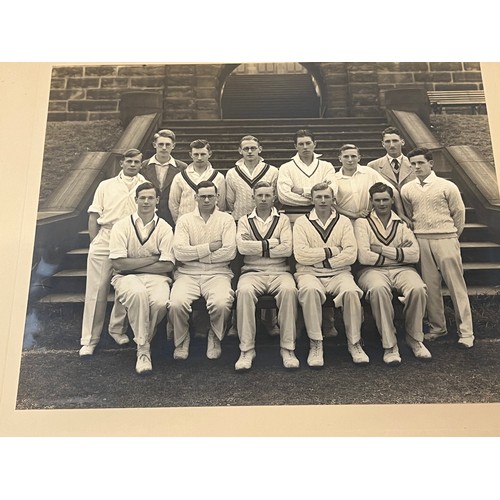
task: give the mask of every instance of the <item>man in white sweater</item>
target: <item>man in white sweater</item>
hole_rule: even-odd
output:
[[[293,229],[293,250],[297,263],[295,276],[298,284],[299,298],[310,343],[310,349],[307,362],[310,367],[320,367],[324,365],[321,323],[322,317],[322,306],[325,302],[327,294],[333,296],[335,308],[341,306],[348,344],[348,350],[355,364],[365,364],[370,361],[361,346],[362,307],[360,302],[363,292],[356,284],[351,273],[351,266],[357,259],[357,246],[351,222],[348,218],[338,213],[333,207],[335,199],[332,189],[326,182],[312,186],[311,193],[314,206],[310,213],[300,216],[295,222]]]
[[[196,186],[203,181],[210,181],[214,183],[218,191],[217,205],[220,211],[224,211],[226,206],[226,197],[225,178],[221,173],[214,169],[209,160],[212,155],[212,150],[210,144],[205,139],[198,139],[190,143],[190,157],[194,161],[174,177],[171,186],[168,201],[168,206],[175,224],[181,215],[193,211],[197,205],[195,199]]]
[[[458,240],[464,228],[465,222],[465,207],[458,188],[454,183],[439,177],[433,172],[433,161],[432,152],[425,148],[417,148],[407,154],[418,178],[402,187],[401,196],[412,218],[414,229],[420,248],[420,260],[422,277],[428,289],[427,314],[430,330],[425,336],[425,340],[434,340],[447,334],[447,330],[441,286],[442,278],[448,288],[453,303],[458,333],[458,346],[468,349],[474,346],[473,322],[467,288],[463,274],[463,268]]]
[[[197,206],[193,211],[182,216],[177,221],[174,239],[174,254],[177,261],[177,268],[174,275],[175,279],[170,298],[169,311],[174,331],[174,359],[188,359],[190,339],[188,325],[192,302],[201,296],[205,298],[210,321],[210,328],[207,345],[207,358],[216,360],[221,354],[221,344],[234,299],[234,293],[231,287],[232,272],[229,265],[236,255],[236,226],[231,215],[217,210],[216,205],[219,194],[214,183],[209,181],[202,181],[196,187],[195,199]]]
[[[297,154],[289,161],[280,166],[278,173],[277,188],[279,201],[285,206],[311,208],[313,204],[311,197],[311,188],[316,184],[322,182],[327,182],[331,187],[335,197],[337,194],[337,183],[335,177],[335,169],[331,163],[320,159],[321,155],[314,152],[317,144],[314,134],[305,128],[296,132],[294,136],[294,144]]]
[[[116,298],[126,309],[137,347],[137,355],[136,370],[139,375],[151,372],[152,368],[150,345],[158,324],[166,316],[171,280],[169,274],[173,269],[175,261],[172,248],[173,234],[172,227],[155,213],[160,197],[159,189],[149,182],[145,182],[137,187],[136,194],[137,212],[117,222],[111,230],[109,255],[114,271],[114,275],[111,282],[116,291]]]
[[[276,197],[273,184],[267,181],[258,181],[253,188],[253,197],[255,208],[251,213],[240,218],[237,233],[237,248],[244,257],[244,262],[236,291],[237,301],[237,320],[241,354],[235,365],[235,370],[249,370],[255,355],[255,344],[256,326],[255,315],[256,303],[260,295],[269,294],[274,295],[278,309],[278,322],[280,326],[280,350],[284,367],[290,369],[299,368],[299,362],[294,353],[296,334],[297,302],[297,289],[289,267],[288,259],[292,254],[292,233],[289,218],[284,214],[280,214],[273,205]]]
[[[423,344],[423,318],[425,311],[427,294],[425,285],[413,265],[419,261],[419,246],[413,233],[392,210],[394,200],[392,187],[380,182],[368,189],[374,210],[365,218],[359,218],[354,221],[354,229],[358,247],[358,260],[362,267],[357,275],[357,283],[364,292],[371,305],[371,311],[381,338],[384,351],[383,361],[390,366],[400,365],[401,359],[397,343],[396,330],[394,325],[393,290],[396,290],[404,306],[403,312],[405,323],[406,341],[417,359],[431,360],[431,354]]]

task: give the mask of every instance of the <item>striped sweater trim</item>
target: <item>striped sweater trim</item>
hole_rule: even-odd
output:
[[[319,166],[320,161],[321,160],[317,159],[316,167],[315,165],[314,169],[311,174],[309,174],[302,169],[293,158],[292,160],[293,162],[297,167],[306,177],[311,178],[316,172]]]
[[[255,178],[251,179],[242,171],[239,165],[236,165],[235,168],[236,173],[240,176],[243,181],[247,183],[249,187],[253,189],[254,185],[258,182],[265,176],[268,171],[270,167],[270,165],[266,163],[263,169],[262,170]]]
[[[192,181],[189,177],[185,170],[182,170],[180,173],[188,185],[196,192],[196,191],[198,184]],[[207,180],[208,181],[213,182],[216,177],[218,173],[218,171],[214,170],[214,171],[211,175]]]
[[[145,239],[143,240],[134,222],[132,214],[130,217],[131,223],[133,227],[138,240],[139,240],[140,244],[143,246],[147,243],[153,234],[157,227],[159,221],[159,217],[153,225],[149,232],[149,233]]]
[[[310,213],[306,214],[307,218],[312,225],[320,235],[324,243],[327,242],[335,226],[338,222],[340,218],[340,214],[337,212],[336,216],[329,224],[326,229],[323,229],[316,220],[312,220],[308,217],[310,217]]]
[[[398,229],[398,225],[403,222],[400,220],[392,220],[392,227],[387,237],[385,237],[381,234],[370,215],[365,218],[366,219],[377,239],[386,246],[390,245],[395,238],[397,234]]]

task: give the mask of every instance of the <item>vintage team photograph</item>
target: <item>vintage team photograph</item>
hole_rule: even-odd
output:
[[[500,402],[500,199],[480,62],[249,62],[241,63],[53,64],[51,74],[39,199],[15,410],[361,405],[420,405]]]

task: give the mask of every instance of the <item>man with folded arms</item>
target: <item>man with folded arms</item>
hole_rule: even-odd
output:
[[[357,276],[357,282],[370,302],[372,313],[382,340],[384,351],[383,361],[387,364],[395,367],[401,363],[394,323],[394,311],[392,301],[394,289],[399,294],[404,305],[404,318],[407,343],[417,358],[426,360],[431,359],[431,354],[424,345],[423,320],[426,304],[426,287],[413,265],[419,261],[419,246],[413,233],[392,210],[394,201],[392,188],[384,183],[375,183],[369,191],[373,209],[366,218],[359,218],[354,221],[354,229],[358,247],[358,260],[362,266]]]
[[[407,154],[418,178],[402,187],[401,196],[411,215],[414,226],[414,232],[420,247],[420,261],[422,277],[428,289],[427,314],[430,329],[429,333],[425,334],[425,339],[431,341],[447,334],[446,320],[441,286],[442,278],[450,292],[454,308],[458,335],[458,346],[465,349],[472,348],[474,344],[473,322],[467,288],[464,278],[460,247],[458,240],[465,226],[465,207],[458,188],[454,183],[439,177],[434,173],[432,152],[425,148],[417,148]]]
[[[299,298],[310,343],[310,349],[307,361],[310,367],[323,367],[323,339],[321,327],[322,315],[322,306],[325,302],[327,294],[333,296],[335,308],[341,306],[348,344],[348,350],[355,364],[367,364],[369,360],[361,345],[362,306],[360,300],[363,293],[356,284],[351,273],[351,266],[357,259],[357,246],[351,222],[348,218],[338,213],[333,207],[335,197],[329,184],[321,183],[312,187],[311,192],[314,207],[310,213],[300,216],[295,222],[293,229],[293,250],[297,263],[295,276],[298,284]]]
[[[172,271],[175,261],[172,248],[173,234],[171,226],[156,214],[156,207],[159,202],[159,191],[150,181],[137,186],[136,193],[137,212],[117,222],[112,229],[110,239],[110,258],[115,274],[111,281],[116,293],[116,300],[125,307],[137,347],[136,373],[143,374],[151,372],[152,368],[150,345],[158,324],[166,316],[171,280],[168,274]]]
[[[210,328],[207,345],[207,358],[216,360],[221,354],[221,344],[234,299],[234,293],[231,287],[232,272],[229,265],[236,255],[236,226],[231,215],[216,209],[218,197],[217,188],[212,181],[202,181],[196,187],[195,199],[198,206],[193,211],[180,217],[177,222],[174,238],[174,254],[177,261],[177,267],[169,304],[169,311],[174,331],[174,359],[188,359],[190,339],[188,325],[192,302],[201,296],[205,298],[210,321]]]
[[[289,267],[288,259],[292,254],[292,233],[289,218],[284,214],[279,214],[273,205],[276,197],[273,184],[266,181],[258,181],[253,188],[253,195],[255,210],[239,219],[237,233],[237,248],[244,257],[244,262],[236,291],[237,301],[237,320],[241,354],[235,365],[237,371],[250,369],[255,355],[255,339],[256,331],[255,308],[259,295],[270,294],[275,296],[278,312],[278,322],[280,330],[280,350],[284,367],[290,369],[299,368],[299,362],[294,353],[296,334],[297,302],[297,289]]]

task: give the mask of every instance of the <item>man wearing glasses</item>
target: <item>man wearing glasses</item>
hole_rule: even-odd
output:
[[[202,296],[206,301],[210,322],[206,354],[209,359],[218,359],[221,354],[221,344],[234,299],[234,293],[231,287],[231,279],[233,275],[229,265],[236,255],[236,226],[232,216],[215,208],[219,197],[215,182],[203,181],[196,186],[195,202],[197,206],[192,212],[185,214],[178,219],[174,237],[174,253],[177,263],[177,268],[174,275],[175,279],[170,298],[169,311],[174,330],[174,359],[185,360],[189,355],[190,338],[188,325],[192,302]]]
[[[153,142],[153,146],[156,152],[150,159],[144,161],[140,171],[144,178],[153,184],[160,192],[160,199],[157,211],[158,216],[164,219],[173,227],[174,223],[171,213],[168,206],[168,202],[172,181],[176,175],[187,167],[187,163],[174,159],[171,154],[175,146],[176,137],[173,131],[164,128],[154,135]]]

